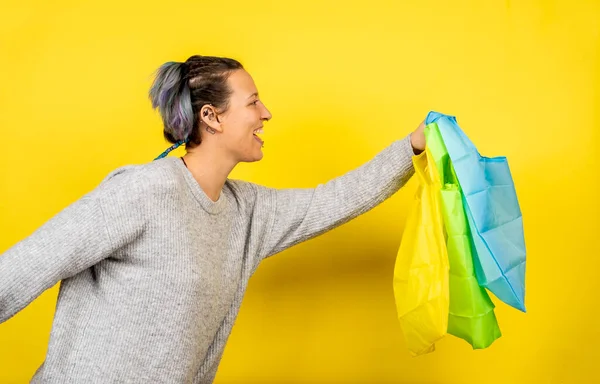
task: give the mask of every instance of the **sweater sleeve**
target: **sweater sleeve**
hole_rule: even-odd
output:
[[[256,205],[258,211],[268,216],[264,222],[268,222],[259,259],[273,255],[301,242],[306,241],[345,223],[375,207],[390,197],[402,187],[414,173],[412,160],[413,152],[409,136],[404,139],[396,141],[379,153],[372,159],[358,168],[314,188],[300,189],[277,189],[258,186]]]
[[[42,293],[53,286],[59,281],[70,277],[108,257],[119,248],[134,238],[140,227],[139,214],[126,208],[131,208],[131,199],[125,200],[118,198],[124,196],[117,184],[124,184],[120,177],[113,182],[105,184],[74,202],[51,218],[31,234],[11,247],[0,255],[0,323],[6,321],[25,307]]]

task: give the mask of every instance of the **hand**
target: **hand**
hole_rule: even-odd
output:
[[[417,155],[424,151],[426,143],[424,132],[425,125],[425,121],[422,121],[416,130],[411,134],[410,139],[414,154]]]

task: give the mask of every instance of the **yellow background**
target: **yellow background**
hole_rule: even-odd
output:
[[[465,1],[201,1],[103,2],[3,0],[0,13],[0,124],[2,136],[0,163],[0,253],[31,233],[56,213],[96,186],[107,173],[121,165],[149,162],[166,148],[159,119],[146,98],[153,71],[166,60],[184,60],[193,53],[237,57],[253,76],[264,101],[275,117],[265,127],[265,158],[259,163],[240,165],[231,176],[276,187],[311,187],[355,168],[392,142],[411,132],[431,109],[454,115],[484,155],[507,155],[523,212],[528,253],[526,302],[529,312],[524,315],[495,300],[503,337],[486,350],[474,352],[466,342],[449,336],[442,340],[433,354],[413,359],[406,350],[397,319],[392,287],[393,265],[415,185],[414,179],[396,195],[372,211],[323,236],[289,250],[265,262],[253,277],[217,376],[217,383],[578,383],[599,381],[598,363],[600,339],[598,317],[600,256],[599,237],[600,55],[600,1]],[[26,383],[45,356],[58,288],[58,284],[0,327],[0,383]],[[182,155],[182,147],[170,155]]]

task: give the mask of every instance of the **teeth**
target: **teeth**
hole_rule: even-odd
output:
[[[258,129],[254,131],[254,134],[262,134],[264,133],[263,130],[264,129]]]

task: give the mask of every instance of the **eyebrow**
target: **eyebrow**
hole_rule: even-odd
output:
[[[253,96],[257,96],[258,98],[258,92],[256,92],[252,94],[246,99],[249,99],[253,97]]]

